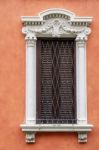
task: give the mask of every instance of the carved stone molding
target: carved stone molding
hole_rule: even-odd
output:
[[[29,26],[23,27],[22,31],[25,35],[26,34],[25,40],[26,39],[36,39],[36,37],[38,37],[42,35],[46,36],[50,35],[48,36],[57,37],[65,37],[67,34],[67,36],[70,35],[74,37],[78,36],[77,37],[76,39],[79,40],[79,39],[82,40],[87,40],[87,36],[91,33],[91,29],[87,27],[82,27],[84,28],[79,27],[75,28],[69,25],[67,21],[66,23],[64,20],[55,19],[50,21],[49,21],[45,23],[46,24],[38,28],[37,26],[37,28]]]
[[[90,33],[91,33],[90,25],[92,21],[92,17],[79,17],[77,16],[73,13],[67,10],[56,8],[52,8],[54,9],[49,9],[45,11],[38,14],[38,16],[25,16],[21,17],[23,25],[22,32],[25,36],[26,44],[26,110],[25,123],[21,125],[22,131],[26,133],[26,142],[29,143],[34,143],[35,141],[35,132],[77,132],[78,134],[78,141],[82,143],[87,142],[87,132],[91,131],[93,126],[93,125],[89,124],[87,120],[87,109],[86,80],[86,42]],[[75,38],[76,44],[76,91],[77,111],[77,124],[60,124],[56,125],[56,124],[49,125],[36,124],[36,39],[39,37],[47,37],[54,38],[52,37],[63,38]]]
[[[25,39],[29,39],[28,38],[32,39],[36,39],[36,37],[43,36],[62,37],[69,36],[76,37],[77,35],[77,41],[80,37],[81,40],[84,39],[86,40],[88,35],[90,34],[91,30],[88,26],[89,26],[92,20],[92,17],[79,17],[75,16],[75,14],[69,11],[68,11],[61,9],[51,9],[49,10],[48,10],[39,14],[38,16],[32,17],[22,17],[22,22],[24,23],[24,27],[22,28],[22,32],[27,35],[26,36]]]

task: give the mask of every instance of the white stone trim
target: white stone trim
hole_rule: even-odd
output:
[[[23,124],[21,125],[22,131],[31,132],[87,132],[92,130],[93,125],[89,124],[40,124],[32,125],[34,124],[25,125],[27,124]]]
[[[87,97],[86,90],[87,92],[86,87],[86,41],[82,40],[77,40],[76,43],[76,92],[77,108],[77,118],[78,124],[86,124],[87,122]]]
[[[72,12],[64,9],[56,8],[51,8],[53,9],[49,9],[38,14],[38,16],[22,16],[21,19],[23,23],[32,24],[30,23],[34,24],[33,23],[39,24],[40,22],[43,23],[45,17],[46,18],[47,16],[47,19],[52,17],[56,14],[60,16],[60,17],[67,18],[70,20],[70,23],[76,26],[80,25],[87,26],[91,24],[92,20],[93,17],[87,17],[89,16],[85,17],[81,17],[77,16]]]
[[[27,39],[26,40],[26,118],[25,120],[26,124],[35,124],[36,116],[36,40],[30,39],[31,38]]]
[[[25,34],[26,44],[26,110],[25,123],[21,125],[22,131],[26,132],[26,142],[30,143],[35,141],[35,132],[48,132],[46,131],[53,132],[78,132],[78,140],[82,142],[86,142],[87,140],[87,132],[92,130],[92,125],[88,124],[87,117],[87,103],[86,76],[86,43],[88,36],[91,32],[91,30],[89,27],[92,21],[92,17],[79,17],[77,16],[73,13],[67,10],[56,8],[52,8],[38,14],[40,15],[36,16],[25,16],[21,17],[24,26],[22,29],[22,33]],[[36,41],[37,37],[52,37],[50,38],[57,37],[63,37],[61,38],[71,37],[76,39],[76,91],[77,111],[77,124],[66,124],[64,125],[60,124],[56,125],[54,124],[48,125],[36,124]]]
[[[52,124],[54,125],[50,124],[49,125],[43,124],[38,124],[34,125],[30,124],[31,125],[23,124],[21,125],[22,131],[26,133],[26,143],[35,143],[35,133],[40,132],[77,132],[78,134],[78,142],[81,143],[86,143],[87,141],[87,132],[88,132],[92,131],[93,125],[89,124],[84,124],[82,125],[78,124],[80,125],[76,124]]]

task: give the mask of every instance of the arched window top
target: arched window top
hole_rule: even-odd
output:
[[[54,16],[67,18],[70,19],[75,17],[75,14],[74,13],[64,9],[54,8],[53,9],[49,9],[40,13],[39,14],[40,17],[46,19],[46,17],[52,17],[53,19]]]

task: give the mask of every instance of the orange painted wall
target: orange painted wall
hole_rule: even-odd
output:
[[[85,150],[95,150],[99,148],[99,0],[0,0],[0,150],[33,150],[31,149],[38,150],[67,150],[65,149],[72,150],[76,150],[80,149]],[[94,129],[89,135],[87,144],[78,144],[76,134],[62,133],[41,133],[37,134],[37,140],[36,144],[27,145],[24,140],[24,135],[21,131],[19,126],[24,119],[25,107],[25,48],[25,44],[24,37],[21,32],[22,26],[20,16],[29,15],[36,15],[40,12],[49,8],[53,8],[54,7],[58,7],[66,9],[71,11],[75,13],[80,16],[93,16],[94,18],[91,28],[92,28],[92,33],[89,38],[87,48],[87,66],[88,88],[88,120],[94,125]]]

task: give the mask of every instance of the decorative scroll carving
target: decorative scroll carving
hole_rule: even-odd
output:
[[[37,33],[30,31],[32,30],[28,30],[30,29],[26,27],[23,27],[22,32],[23,33],[26,35],[25,38],[26,42],[28,47],[35,46],[36,42],[36,38],[37,39],[35,34]]]
[[[22,29],[22,33],[24,33],[26,35],[25,40],[36,40],[36,34],[35,36],[36,32],[31,30],[27,27],[23,27]]]
[[[77,34],[76,41],[87,41],[88,37],[88,36],[91,32],[91,29],[89,28],[85,28],[84,30]]]

